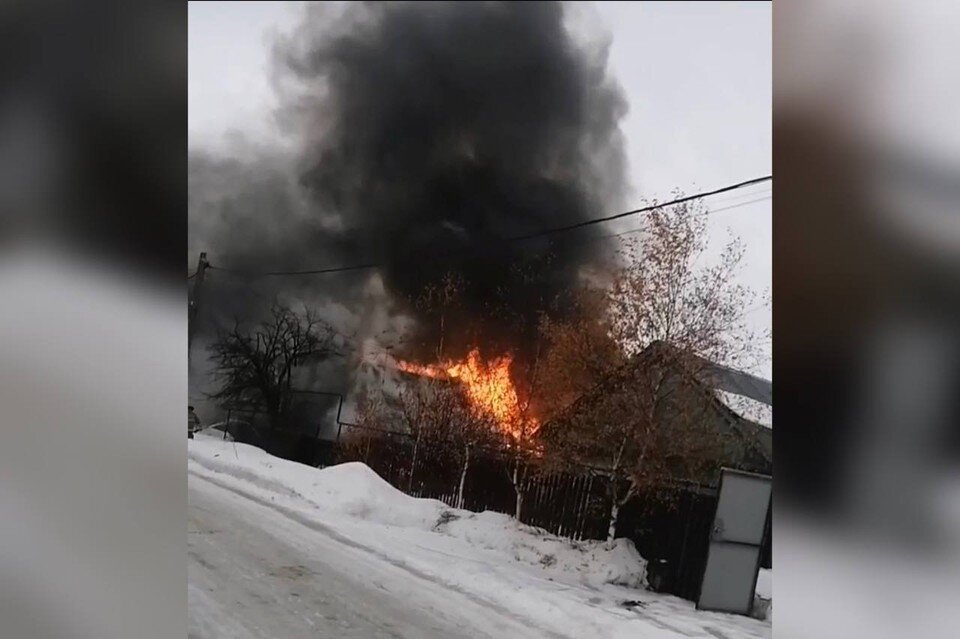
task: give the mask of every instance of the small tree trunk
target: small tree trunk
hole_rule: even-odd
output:
[[[621,502],[620,503],[618,492],[617,478],[615,475],[610,478],[609,491],[611,502],[611,506],[608,521],[607,543],[611,543],[615,538],[616,528]]]
[[[465,481],[470,461],[470,446],[465,446],[465,457],[460,478],[457,500],[456,503],[458,508],[463,508],[463,496]]]
[[[411,493],[417,459],[419,445],[421,438],[421,433],[418,429],[417,437],[416,437],[413,451],[408,481],[407,494]]]
[[[612,501],[609,518],[607,538],[607,542],[610,543],[614,542],[615,537],[617,521],[619,513],[620,505],[618,500],[614,499]]]
[[[523,493],[520,486],[518,477],[519,461],[517,461],[514,466],[512,480],[516,495],[515,508],[515,518],[520,521],[522,511],[523,497]]]

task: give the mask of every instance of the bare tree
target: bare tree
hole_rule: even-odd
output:
[[[399,403],[401,421],[413,440],[407,491],[412,491],[418,463],[424,455],[429,454],[437,461],[454,462],[458,469],[457,507],[462,507],[465,483],[472,456],[477,448],[486,447],[493,441],[496,425],[494,418],[470,402],[461,385],[454,380],[422,377],[404,387],[400,394]]]
[[[498,290],[498,301],[491,310],[499,316],[510,318],[523,348],[512,347],[510,373],[512,385],[508,390],[514,395],[502,399],[508,403],[515,402],[516,410],[500,433],[497,444],[507,462],[504,468],[515,493],[514,518],[521,520],[526,492],[533,478],[543,466],[538,434],[544,414],[549,414],[550,396],[549,390],[550,376],[544,374],[544,330],[550,310],[559,300],[545,297],[543,282],[550,277],[554,266],[554,256],[549,253],[512,266],[514,287],[509,290]],[[529,302],[521,312],[508,299],[517,292],[518,285]]]
[[[516,383],[516,413],[506,429],[500,431],[499,444],[508,462],[505,469],[515,493],[515,518],[519,521],[522,515],[526,489],[540,465],[539,444],[537,438],[541,423],[540,415],[541,411],[538,401],[544,399],[544,380],[549,378],[542,374],[542,341],[538,333],[533,353],[525,360],[514,366],[511,372],[512,378]]]
[[[450,406],[447,419],[443,425],[445,431],[440,441],[448,445],[444,447],[450,456],[457,460],[459,468],[459,478],[456,504],[457,508],[464,508],[464,488],[473,453],[479,448],[486,448],[495,442],[499,432],[496,421],[493,416],[470,403],[462,388],[450,386],[446,401]]]
[[[605,285],[583,292],[577,312],[567,319],[546,325],[549,352],[547,362],[556,411],[542,438],[552,455],[566,463],[575,463],[609,477],[610,508],[608,538],[613,540],[620,509],[640,492],[667,498],[678,481],[698,480],[722,457],[725,441],[709,413],[716,405],[707,377],[712,362],[744,367],[756,350],[757,341],[748,329],[744,318],[754,294],[734,281],[743,250],[737,239],[726,245],[714,265],[697,267],[707,250],[704,208],[697,202],[651,211],[642,238],[625,242],[623,267],[612,273]]]
[[[448,271],[437,281],[426,286],[414,302],[415,306],[422,312],[430,316],[435,316],[437,323],[437,335],[436,360],[444,361],[444,344],[449,316],[456,309],[465,284],[459,273]]]
[[[425,446],[441,454],[448,453],[460,459],[461,470],[458,494],[458,508],[462,501],[462,495],[473,442],[479,438],[482,429],[477,422],[479,416],[474,413],[461,389],[447,379],[427,377],[404,387],[400,394],[401,413],[407,429],[413,439],[413,445],[408,482],[408,492],[412,489],[417,463]],[[423,367],[441,372],[445,366],[444,348],[450,317],[457,310],[464,283],[459,273],[448,271],[438,280],[426,286],[414,300],[414,304],[426,317],[435,319],[437,342],[435,352],[435,363]]]
[[[412,491],[418,460],[423,447],[429,444],[431,440],[436,438],[439,427],[439,423],[443,418],[442,412],[443,406],[437,399],[436,390],[429,387],[426,379],[418,379],[413,383],[406,386],[400,391],[399,400],[400,415],[402,422],[413,441],[407,487],[408,494]]]
[[[211,347],[211,359],[214,364],[214,375],[220,381],[219,389],[210,397],[218,402],[265,413],[274,429],[282,427],[288,415],[291,398],[290,392],[293,377],[297,367],[326,360],[340,354],[336,346],[336,334],[332,327],[307,308],[299,314],[284,304],[273,303],[269,317],[251,328],[247,328],[237,319],[231,329],[220,329],[216,340]]]
[[[767,299],[755,307],[757,293],[736,281],[745,249],[739,238],[733,238],[724,245],[711,265],[702,264],[709,258],[706,225],[707,211],[700,199],[681,204],[649,211],[643,235],[624,241],[621,253],[625,266],[614,274],[608,295],[612,333],[627,355],[635,355],[653,343],[664,342],[683,352],[698,355],[703,359],[745,370],[754,367],[758,361],[760,336],[751,331],[746,321],[746,313],[769,303]]]
[[[340,460],[345,461],[361,461],[368,466],[377,467],[375,460],[381,463],[385,455],[390,456],[389,434],[390,430],[389,413],[384,400],[382,389],[372,390],[365,386],[358,394],[357,399],[355,423],[348,426],[340,439],[339,446]]]
[[[608,540],[614,539],[619,513],[624,505],[641,493],[655,500],[668,500],[683,482],[702,480],[723,454],[723,437],[710,413],[714,409],[713,398],[697,379],[688,376],[684,355],[666,345],[658,344],[652,346],[616,370],[609,372],[600,383],[558,415],[544,431],[544,439],[551,453],[558,453],[558,461],[588,467],[591,472],[609,477],[608,494],[610,501]]]

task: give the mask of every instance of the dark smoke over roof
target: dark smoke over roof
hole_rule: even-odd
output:
[[[412,299],[449,269],[460,273],[465,284],[460,307],[464,317],[483,318],[481,339],[516,341],[517,317],[531,319],[535,298],[549,299],[573,286],[582,267],[604,260],[609,247],[602,241],[585,241],[592,231],[510,244],[502,239],[599,215],[619,205],[624,181],[624,156],[619,123],[627,107],[618,85],[606,73],[606,49],[579,44],[565,26],[564,6],[558,3],[477,3],[350,3],[335,16],[323,5],[309,6],[298,29],[275,44],[274,77],[282,105],[277,117],[287,132],[296,135],[301,152],[291,166],[293,184],[305,191],[303,202],[294,197],[274,166],[218,168],[212,159],[193,158],[193,169],[211,178],[248,173],[252,180],[237,179],[237,188],[247,196],[194,202],[193,218],[203,209],[219,221],[190,220],[216,248],[212,260],[251,269],[312,268],[345,263],[376,262],[388,293],[399,299]],[[300,277],[268,282],[273,287],[319,287],[334,299],[347,299],[362,276],[335,276],[339,285]],[[238,304],[244,297],[239,287],[221,299],[222,304]],[[526,266],[549,275],[532,282],[521,274]],[[191,184],[204,193],[203,177]],[[228,201],[229,211],[217,207]]]

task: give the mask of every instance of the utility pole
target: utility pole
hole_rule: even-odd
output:
[[[194,278],[194,283],[188,299],[188,362],[189,360],[192,341],[195,331],[200,298],[201,289],[204,278],[205,269],[209,266],[205,252],[201,252],[199,258],[196,272]]]

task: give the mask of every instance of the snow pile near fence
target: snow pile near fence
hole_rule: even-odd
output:
[[[539,566],[552,577],[558,579],[568,578],[593,586],[609,583],[635,588],[645,585],[645,561],[639,554],[631,541],[619,538],[612,545],[597,541],[579,542],[558,537],[538,528],[526,525],[507,515],[490,511],[480,513],[458,510],[453,512],[457,518],[437,526],[438,531],[463,540],[477,547],[508,552],[519,562]]]
[[[558,537],[538,528],[526,525],[505,514],[488,511],[480,513],[451,508],[437,500],[412,497],[395,488],[361,462],[351,462],[320,469],[275,457],[254,446],[200,437],[190,447],[190,458],[205,468],[241,479],[265,490],[306,501],[310,505],[325,512],[373,523],[452,537],[466,542],[474,547],[498,553],[543,571],[548,578],[597,586],[608,583],[636,588],[645,585],[645,562],[629,539],[618,539],[613,545],[597,541],[578,542]]]

